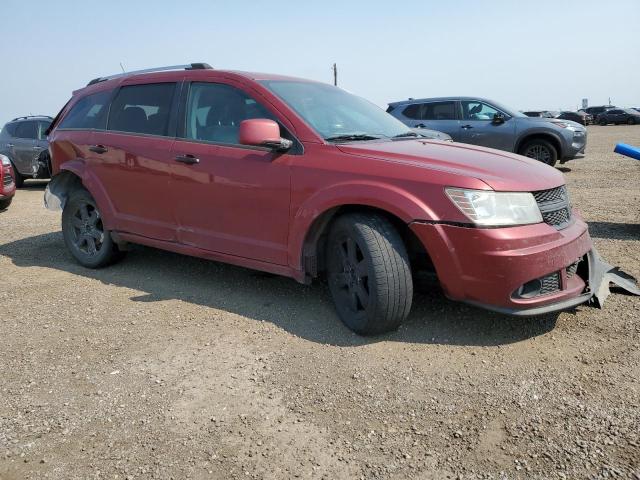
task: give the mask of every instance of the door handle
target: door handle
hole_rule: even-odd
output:
[[[32,147],[33,150],[40,150],[43,148],[36,146]]]
[[[186,155],[179,155],[175,157],[175,161],[179,162],[191,165],[192,164],[196,164],[200,162],[199,158],[198,158],[193,155],[189,154],[184,154]]]
[[[101,145],[94,145],[89,147],[89,150],[96,153],[101,154],[106,153],[108,150],[105,146]]]
[[[462,125],[461,128],[467,130],[467,129],[471,129],[474,127],[471,125]]]

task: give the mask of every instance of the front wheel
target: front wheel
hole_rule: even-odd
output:
[[[634,125],[636,123],[636,119],[634,118],[629,118],[627,122],[630,125]]]
[[[535,159],[550,166],[554,166],[558,159],[558,153],[555,147],[548,141],[541,139],[536,139],[526,142],[520,149],[518,154]]]
[[[607,120],[603,118],[599,120],[598,124],[601,126],[606,126],[608,122],[607,121]]]
[[[65,205],[62,215],[62,228],[64,240],[67,247],[76,260],[82,265],[89,268],[99,268],[109,265],[118,259],[121,254],[117,246],[113,241],[109,232],[105,229],[100,212],[94,199],[88,191],[81,189],[73,192]]]
[[[408,256],[404,243],[395,227],[384,216],[368,213],[353,213],[338,217],[332,226],[329,235],[327,250],[327,270],[329,287],[339,316],[345,325],[355,332],[362,335],[374,335],[397,329],[409,314],[413,295],[413,285]]]

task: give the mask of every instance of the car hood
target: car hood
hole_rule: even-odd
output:
[[[540,126],[547,127],[551,124],[560,122],[569,124],[578,130],[583,130],[585,129],[583,125],[577,122],[571,120],[555,118],[539,117],[518,117],[517,121],[530,125],[535,124]],[[555,128],[561,129],[563,128],[556,125]]]
[[[422,169],[443,171],[456,175],[471,177],[480,180],[496,191],[538,191],[557,187],[565,183],[563,175],[554,168],[532,159],[502,151],[465,144],[434,141],[422,139],[412,140],[342,144],[338,145],[339,149],[347,154],[366,157],[391,163],[411,166]]]

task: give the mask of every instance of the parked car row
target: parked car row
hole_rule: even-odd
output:
[[[365,335],[396,329],[410,313],[414,275],[431,271],[447,297],[503,313],[528,316],[571,308],[599,294],[603,268],[581,217],[573,211],[563,175],[549,165],[585,150],[586,132],[583,126],[566,120],[531,118],[489,100],[465,97],[413,100],[390,104],[390,115],[363,99],[331,85],[276,75],[215,70],[203,63],[98,78],[76,91],[49,128],[52,176],[44,197],[49,209],[61,209],[64,242],[76,261],[88,268],[100,268],[120,259],[131,242],[288,276],[306,284],[325,277],[340,319],[351,329]],[[412,129],[430,126],[460,140],[505,150],[426,139]]]

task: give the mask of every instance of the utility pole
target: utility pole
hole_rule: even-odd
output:
[[[334,63],[332,69],[333,69],[334,85],[335,86],[337,86],[337,65],[338,64]]]

